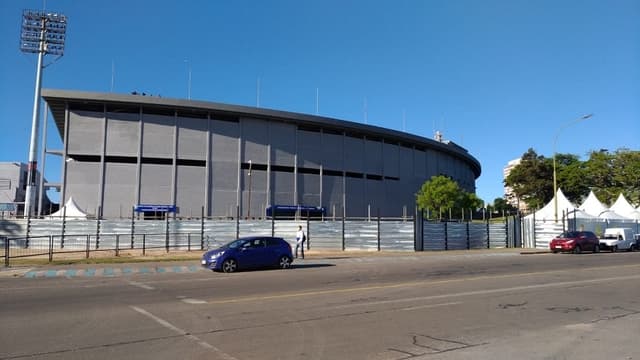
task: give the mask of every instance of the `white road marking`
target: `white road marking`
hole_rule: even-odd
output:
[[[130,285],[142,288],[142,289],[151,290],[155,290],[155,288],[151,286],[141,283],[133,281],[127,281]]]
[[[188,304],[205,304],[208,302],[204,300],[203,300],[188,298],[182,298],[181,301]]]
[[[136,306],[130,306],[133,310],[139,313],[148,317],[156,322],[162,326],[176,333],[192,340],[204,348],[212,350],[218,354],[222,359],[231,360],[239,360],[232,356],[223,352],[216,347],[202,340],[196,336],[188,333],[188,332],[175,326],[167,321],[152,314],[143,309]]]
[[[224,299],[209,301],[210,304],[224,304],[273,300],[287,298],[327,295],[341,293],[348,293],[409,287],[422,286],[429,286],[456,283],[486,279],[496,279],[530,275],[543,274],[547,272],[542,272],[538,273],[521,274],[498,276],[484,276],[469,278],[456,279],[436,281],[417,281],[384,285],[379,285],[360,287],[323,290],[278,294],[263,296],[252,296],[241,298]],[[479,290],[428,296],[388,300],[365,303],[369,305],[430,300],[469,296],[482,295],[507,292],[517,292],[538,289],[594,284],[605,282],[622,281],[640,279],[640,274],[633,275],[580,280],[562,281],[558,282],[480,290]],[[342,306],[345,307],[353,306],[353,304]]]
[[[483,295],[507,292],[516,292],[536,289],[540,289],[567,286],[579,284],[597,284],[603,282],[622,281],[640,279],[640,275],[630,275],[611,278],[591,279],[584,280],[566,281],[551,283],[519,286],[471,291],[419,297],[386,300],[357,304],[358,306],[367,305],[372,305],[387,304],[405,302],[445,299],[455,297],[459,297]],[[357,305],[355,304],[348,304],[341,307],[349,307]],[[445,280],[441,283],[454,282]]]

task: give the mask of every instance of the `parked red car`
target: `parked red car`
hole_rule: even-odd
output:
[[[600,251],[599,243],[599,239],[592,231],[566,231],[559,235],[550,242],[550,249],[553,253],[562,252],[567,252],[580,253],[586,250],[596,253]]]

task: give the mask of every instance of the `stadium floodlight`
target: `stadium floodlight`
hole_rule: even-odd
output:
[[[63,56],[67,24],[67,19],[65,15],[54,13],[47,13],[42,11],[24,10],[23,15],[21,38],[21,50],[24,52],[49,54]]]
[[[37,148],[39,108],[40,101],[43,60],[44,55],[48,54],[62,56],[64,51],[67,22],[66,16],[61,14],[42,11],[30,10],[23,11],[20,41],[20,45],[21,51],[29,53],[37,53],[38,55],[35,90],[29,156],[26,193],[25,195],[24,216],[30,216],[33,211],[34,196],[34,192],[37,180]],[[40,181],[44,181],[42,175]]]

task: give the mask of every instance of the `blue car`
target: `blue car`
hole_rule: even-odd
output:
[[[290,244],[283,239],[278,237],[260,236],[252,236],[238,239],[213,250],[208,251],[202,255],[201,265],[206,268],[227,273],[231,273],[241,269],[250,269],[270,267],[275,267],[285,269],[290,267],[293,260],[292,250]]]

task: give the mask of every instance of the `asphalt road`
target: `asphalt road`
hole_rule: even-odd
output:
[[[455,253],[413,253],[404,255],[306,259],[289,270],[255,271],[227,274],[199,271],[139,273],[111,272],[109,276],[0,277],[0,359],[375,359],[640,359],[640,253],[561,254],[521,255],[515,252],[469,252]]]

